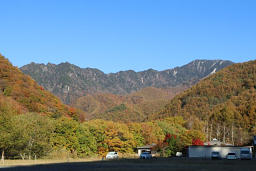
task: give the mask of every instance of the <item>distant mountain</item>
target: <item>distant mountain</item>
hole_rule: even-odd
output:
[[[8,111],[12,111],[9,113],[17,114],[21,114],[29,112],[34,112],[51,117],[56,118],[62,116],[72,117],[75,119],[79,119],[80,116],[76,110],[62,103],[61,100],[45,89],[37,84],[30,76],[26,75],[20,71],[17,67],[12,66],[12,64],[4,57],[0,54],[0,113],[5,113]]]
[[[59,97],[67,104],[73,103],[79,98],[96,92],[107,93],[122,95],[128,94],[139,90],[146,87],[166,88],[182,86],[189,86],[194,84],[203,78],[233,63],[231,61],[215,60],[196,60],[188,64],[181,67],[179,67],[162,71],[158,71],[151,69],[140,72],[136,72],[131,70],[125,71],[121,71],[117,73],[104,74],[103,72],[97,69],[87,68],[83,69],[69,63],[62,63],[58,65],[48,63],[48,65],[32,63],[21,67],[22,72],[29,75],[42,86]]]
[[[209,141],[212,138],[216,138],[224,142],[228,142],[236,145],[249,143],[253,135],[256,135],[256,60],[244,63],[234,64],[202,80],[197,84],[191,88],[173,98],[160,112],[153,115],[151,119],[153,120],[173,116],[183,116],[187,121],[187,127],[190,129],[199,129],[204,131]]]

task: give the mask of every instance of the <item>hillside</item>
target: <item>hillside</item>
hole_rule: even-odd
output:
[[[232,65],[211,76],[204,79],[194,86],[183,93],[177,96],[159,113],[154,115],[153,119],[180,115],[187,119],[187,127],[191,129],[199,129],[204,130],[209,139],[214,137],[226,142],[238,144],[243,144],[249,141],[252,136],[256,134],[256,61],[250,61],[250,62]]]
[[[80,109],[86,112],[86,119],[102,119],[107,120],[128,122],[135,121],[142,121],[146,120],[148,116],[153,115],[151,114],[156,113],[167,104],[169,100],[173,98],[177,94],[183,91],[189,87],[183,86],[174,88],[163,89],[151,87],[144,88],[139,91],[126,95],[118,95],[107,93],[97,93],[89,94],[85,96],[78,98],[72,106]]]
[[[52,117],[56,117],[65,116],[72,117],[78,119],[78,114],[74,109],[67,106],[62,103],[59,99],[39,85],[29,76],[24,74],[17,68],[13,66],[7,59],[0,55],[0,106],[2,111],[6,109],[15,111],[15,113],[19,114],[27,112],[34,112],[38,113]]]
[[[215,60],[196,60],[184,66],[169,69],[162,71],[158,71],[151,69],[140,72],[136,72],[131,70],[114,73],[106,74],[97,69],[87,68],[83,69],[69,63],[62,63],[58,65],[48,63],[48,65],[32,63],[24,66],[20,68],[24,73],[29,75],[42,86],[60,98],[64,103],[69,104],[74,103],[77,98],[85,96],[89,94],[97,93],[97,92],[123,95],[131,93],[147,87],[166,88],[193,85],[201,79],[233,63],[229,61]]]

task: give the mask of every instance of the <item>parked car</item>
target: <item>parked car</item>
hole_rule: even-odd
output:
[[[149,152],[142,152],[140,155],[140,159],[151,159],[152,158],[152,154]]]
[[[106,159],[118,159],[119,157],[117,152],[110,152],[106,155]]]
[[[236,160],[237,158],[236,153],[232,152],[231,152],[227,154],[226,159],[231,160]]]
[[[183,156],[182,152],[176,152],[176,157],[182,157]]]
[[[215,151],[214,150],[211,154],[211,159],[221,159],[219,152]]]
[[[151,151],[152,158],[157,159],[157,155],[159,155],[155,152],[157,151]]]
[[[245,159],[250,160],[252,159],[252,152],[250,148],[241,148],[240,151],[240,158],[241,160]]]

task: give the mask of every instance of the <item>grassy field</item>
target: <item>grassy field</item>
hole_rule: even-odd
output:
[[[199,160],[185,159],[181,160],[166,158],[161,158],[157,159],[148,160],[132,159],[109,160],[99,161],[95,161],[91,160],[85,161],[78,161],[80,160],[66,162],[56,161],[40,161],[45,164],[32,165],[31,161],[29,166],[10,167],[4,168],[7,171],[51,171],[78,171],[91,170],[96,171],[105,170],[109,171],[116,170],[126,171],[131,170],[151,171],[152,170],[170,170],[185,171],[189,170],[202,171],[217,171],[222,170],[229,171],[238,170],[247,171],[252,171],[256,170],[256,160],[249,160],[245,161],[237,160],[230,161],[226,160]]]
[[[5,160],[4,163],[0,160],[0,167],[7,166],[28,166],[35,165],[50,164],[67,163],[84,162],[89,162],[102,160],[100,158],[96,158],[80,159],[75,159],[69,158],[71,159],[63,159],[59,160],[55,159],[46,159],[30,160]]]

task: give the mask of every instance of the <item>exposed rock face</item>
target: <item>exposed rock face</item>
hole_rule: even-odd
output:
[[[32,63],[24,66],[20,68],[24,73],[29,75],[46,89],[52,92],[59,97],[67,104],[70,104],[78,98],[84,96],[89,93],[100,92],[118,94],[127,94],[141,89],[147,87],[167,88],[174,87],[181,85],[193,85],[201,79],[211,74],[212,74],[225,67],[232,64],[232,61],[214,60],[195,60],[188,64],[181,67],[179,67],[162,71],[158,71],[151,69],[140,72],[136,72],[132,70],[122,71],[115,73],[106,74],[97,69],[89,68],[79,68],[79,67],[69,63],[62,63],[57,65],[48,63],[48,65]]]

